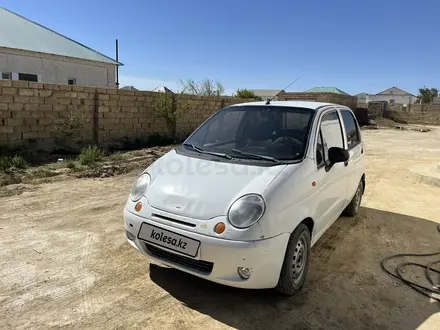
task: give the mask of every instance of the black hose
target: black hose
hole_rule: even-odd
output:
[[[440,252],[434,252],[436,253],[418,254],[411,253],[397,254],[386,258],[381,261],[381,267],[383,271],[384,271],[392,277],[402,282],[421,294],[428,297],[440,302],[440,297],[435,297],[434,294],[440,295],[440,282],[436,283],[432,278],[431,273],[435,273],[440,274],[439,270],[433,268],[433,265],[440,264],[440,260],[436,261],[426,264],[421,264],[413,262],[404,262],[397,265],[393,272],[386,268],[385,263],[392,259],[407,257],[429,257],[439,255],[440,257]],[[425,275],[427,280],[433,287],[427,287],[412,281],[408,279],[404,278],[404,273],[403,268],[408,266],[417,267],[421,268],[425,270]],[[440,225],[439,230],[440,232]]]

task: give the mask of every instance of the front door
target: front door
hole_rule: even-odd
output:
[[[328,152],[329,148],[334,147],[344,148],[344,144],[341,121],[336,110],[331,110],[324,113],[320,120],[319,129],[317,138],[315,158],[317,169],[317,185],[319,190],[318,195],[319,200],[317,204],[315,225],[316,227],[316,239],[318,239],[323,233],[339,216],[343,210],[346,197],[347,182],[346,177],[346,163],[337,163],[329,168]]]
[[[363,155],[364,151],[364,146],[361,140],[360,131],[356,120],[351,111],[342,109],[340,111],[344,126],[346,142],[346,148],[349,152],[350,156],[347,167],[347,173],[348,181],[346,199],[346,205],[349,204],[355,193],[362,177],[364,166],[364,159]]]

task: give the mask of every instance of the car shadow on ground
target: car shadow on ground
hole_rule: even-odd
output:
[[[298,295],[291,297],[284,297],[271,290],[241,290],[220,285],[195,277],[173,269],[151,264],[150,273],[151,280],[188,307],[213,318],[226,325],[240,329],[337,329],[345,328],[356,329],[414,329],[419,326],[430,316],[440,310],[440,305],[415,292],[408,287],[392,279],[380,269],[380,260],[389,255],[406,252],[427,253],[440,249],[440,235],[436,228],[437,224],[424,219],[363,207],[356,218],[340,217],[313,248],[308,277],[302,290]],[[423,280],[423,271],[413,274]]]

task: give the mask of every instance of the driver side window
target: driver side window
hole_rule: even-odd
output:
[[[328,163],[328,152],[329,148],[334,147],[338,147],[343,148],[343,143],[342,128],[341,124],[340,119],[336,111],[332,111],[327,113],[323,116],[321,120],[320,127],[316,149],[316,160],[318,168]]]

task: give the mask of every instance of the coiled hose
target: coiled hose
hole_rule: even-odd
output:
[[[434,273],[440,274],[439,270],[433,268],[434,265],[440,264],[440,260],[434,261],[427,264],[422,264],[414,262],[404,262],[397,265],[394,269],[394,271],[389,270],[386,266],[386,263],[390,260],[398,258],[409,257],[423,257],[440,256],[440,252],[435,252],[433,253],[422,254],[408,253],[398,254],[390,256],[382,260],[380,264],[383,271],[384,271],[392,277],[402,282],[407,285],[414,290],[425,296],[437,301],[440,302],[440,282],[435,282],[431,275]],[[404,273],[403,268],[407,267],[409,266],[418,267],[424,269],[426,278],[428,282],[432,285],[432,287],[428,287],[415,282],[408,279],[404,277]],[[440,233],[440,224],[437,228]]]

